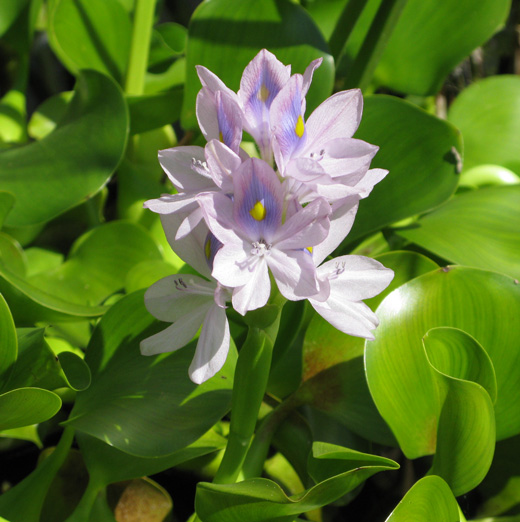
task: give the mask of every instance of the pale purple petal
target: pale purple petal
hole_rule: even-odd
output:
[[[369,195],[373,188],[375,184],[376,184],[385,178],[388,173],[388,171],[384,169],[374,168],[376,169],[370,169],[362,179],[357,183],[355,187],[359,192],[360,198],[365,198]]]
[[[207,88],[203,87],[197,94],[196,103],[196,114],[199,127],[202,133],[207,141],[220,138],[220,132],[217,111],[217,107],[215,99],[215,94]]]
[[[261,258],[250,255],[251,244],[244,242],[238,243],[228,243],[223,245],[216,254],[213,263],[213,267],[212,276],[220,282],[221,284],[232,288],[244,285],[253,277]]]
[[[291,251],[286,252],[275,249],[273,249],[267,259],[267,263],[276,281],[278,288],[283,296],[290,300],[300,300],[315,295],[319,291],[319,287],[314,263],[311,255],[307,250]]]
[[[209,282],[195,275],[187,274],[175,274],[164,278],[156,282],[146,291],[144,299],[145,305],[148,311],[156,318],[163,321],[174,322],[184,317],[193,313],[200,308],[212,303],[214,300],[215,282]]]
[[[325,200],[318,198],[292,216],[279,228],[273,241],[277,248],[282,250],[293,249],[300,249],[314,246],[322,242],[327,236],[330,227],[329,216],[331,211],[331,207]]]
[[[342,201],[337,201],[332,204],[332,213],[330,217],[330,228],[327,237],[319,244],[313,247],[313,258],[316,265],[318,265],[338,247],[350,231],[354,222],[358,207],[359,201],[358,197],[352,197]]]
[[[378,320],[375,314],[371,311],[369,307],[362,302],[341,301],[331,297],[329,297],[325,304],[309,298],[309,301],[317,313],[337,329],[349,335],[365,338],[371,340],[375,339],[371,331],[378,325]]]
[[[148,200],[143,204],[144,208],[148,208],[154,212],[161,214],[172,214],[178,212],[182,213],[183,217],[188,213],[192,212],[197,207],[197,201],[193,193],[186,194],[185,193],[184,193],[170,195],[166,194],[156,199]]]
[[[304,114],[306,107],[306,102],[305,97],[307,94],[310,87],[315,69],[319,67],[323,61],[323,58],[320,58],[313,60],[306,69],[303,75],[302,94],[302,111]]]
[[[199,192],[213,185],[205,166],[204,148],[196,146],[181,146],[168,149],[160,150],[158,156],[161,166],[173,184],[179,191],[186,192]]]
[[[200,384],[212,377],[222,368],[226,360],[228,354],[230,341],[230,335],[229,326],[225,310],[215,305],[207,311],[197,344],[195,354],[189,368],[189,376],[194,383]]]
[[[183,238],[190,234],[200,222],[203,218],[203,214],[201,208],[197,205],[192,212],[187,215],[180,225],[177,231],[175,239],[178,240]]]
[[[323,264],[317,270],[319,279],[326,278],[329,280],[331,294],[339,296],[350,301],[359,301],[373,297],[382,292],[390,283],[394,276],[393,271],[385,267],[380,263],[373,259],[356,255],[348,255],[338,257]]]
[[[220,90],[225,92],[233,98],[236,98],[236,94],[224,84],[220,78],[204,66],[198,65],[195,67],[200,80],[203,87],[205,87],[213,93]]]
[[[178,214],[161,214],[160,216],[163,229],[169,244],[174,252],[186,263],[193,267],[198,272],[204,276],[210,277],[210,270],[204,252],[204,247],[208,231],[206,223],[202,221],[192,230],[190,234],[180,239],[176,239],[177,232],[184,218],[185,217]]]
[[[339,92],[330,97],[321,104],[309,117],[307,123],[307,148],[311,148],[318,151],[328,142],[337,138],[350,138],[358,128],[361,119],[363,104],[363,98],[359,89]]]
[[[252,257],[253,265],[253,270],[248,274],[249,280],[242,286],[235,288],[232,299],[233,308],[238,312],[244,316],[247,311],[257,309],[263,307],[269,299],[271,287],[265,257]]]
[[[175,351],[185,346],[193,339],[203,321],[207,308],[199,308],[181,321],[176,322],[168,327],[164,330],[152,336],[141,341],[140,346],[141,354],[146,356]]]
[[[209,171],[216,185],[225,193],[233,193],[232,174],[241,164],[242,160],[239,156],[223,143],[217,140],[212,140],[205,146],[205,156]]]
[[[350,185],[357,183],[367,171],[373,158],[377,152],[379,148],[361,140],[350,138],[337,138],[327,142],[318,150],[310,151],[308,142],[306,149],[305,155],[316,161],[327,174],[332,177],[340,177],[344,180],[349,176]]]

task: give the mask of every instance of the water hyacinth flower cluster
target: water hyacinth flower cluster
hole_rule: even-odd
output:
[[[181,146],[159,152],[159,161],[178,193],[145,202],[145,207],[160,214],[165,233],[173,250],[202,276],[182,274],[167,277],[154,284],[145,295],[146,308],[156,317],[173,325],[141,342],[141,353],[150,355],[172,351],[185,346],[202,326],[189,376],[196,383],[202,383],[220,370],[226,360],[230,339],[226,308],[230,304],[241,315],[266,305],[270,297],[272,281],[286,300],[308,300],[317,313],[342,332],[371,340],[378,322],[376,316],[362,301],[380,293],[392,280],[394,273],[373,259],[355,255],[346,255],[326,260],[351,230],[360,199],[367,197],[376,183],[386,176],[387,170],[369,168],[378,147],[352,137],[360,124],[363,102],[359,89],[339,92],[327,99],[306,119],[306,95],[321,59],[314,60],[303,74],[294,74],[269,51],[263,50],[245,67],[238,92],[233,92],[214,74],[203,66],[196,67],[202,86],[197,98],[196,113],[200,128],[207,142],[205,147]],[[251,157],[240,147],[244,131],[255,139],[260,157]]]

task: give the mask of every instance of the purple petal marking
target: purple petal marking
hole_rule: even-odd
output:
[[[290,80],[280,92],[272,104],[270,114],[270,123],[274,140],[273,147],[277,164],[280,171],[283,174],[285,166],[292,156],[298,153],[305,144],[307,136],[307,132],[302,111],[302,91],[303,77],[298,74],[292,76]]]
[[[220,90],[215,93],[215,100],[217,111],[217,117],[219,133],[218,139],[230,148],[233,152],[237,153],[239,149],[242,138],[242,118],[240,109],[237,103],[230,97]]]
[[[234,175],[234,203],[233,216],[236,222],[253,242],[263,239],[270,243],[273,236],[281,223],[282,219],[284,196],[284,191],[276,174],[269,165],[262,160],[255,158],[251,158],[244,162]]]
[[[269,148],[270,142],[269,119],[269,109],[276,96],[289,80],[291,72],[271,53],[263,48],[246,67],[243,73],[238,94],[239,101],[244,112],[246,130],[255,138],[261,150]]]

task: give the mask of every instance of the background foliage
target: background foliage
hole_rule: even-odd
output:
[[[0,426],[1,518],[13,522],[187,520],[195,508],[201,521],[383,520],[520,522],[520,191],[520,99],[519,2],[508,0],[207,0],[203,2],[135,0],[3,0],[0,4]],[[157,216],[141,208],[144,201],[171,190],[157,162],[157,150],[181,144],[203,144],[195,116],[195,98],[200,86],[194,65],[205,65],[236,91],[244,66],[264,47],[300,74],[314,58],[323,57],[308,96],[308,114],[334,91],[360,86],[365,95],[364,116],[356,136],[381,147],[372,165],[391,172],[361,204],[354,227],[336,253],[371,255],[396,272],[394,281],[384,293],[368,301],[380,319],[375,341],[368,342],[340,333],[301,303],[289,302],[284,309],[261,417],[252,451],[267,456],[262,471],[246,460],[243,480],[235,484],[211,484],[226,441],[235,363],[247,329],[243,320],[231,316],[234,343],[223,371],[202,385],[192,384],[187,374],[194,343],[176,353],[142,358],[138,341],[164,328],[144,309],[143,290],[166,275],[190,270],[169,248]]]

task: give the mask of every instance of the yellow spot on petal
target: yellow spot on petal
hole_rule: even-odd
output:
[[[204,249],[205,254],[207,259],[209,260],[211,255],[211,242],[209,238],[208,238],[205,244]]]
[[[219,141],[222,143],[224,143],[224,139],[223,134],[220,130],[219,135]]]
[[[257,97],[260,101],[265,103],[268,98],[270,93],[267,87],[263,84],[262,85],[257,94]]]
[[[313,250],[313,248],[314,247],[310,246],[305,248],[312,254]]]
[[[300,138],[303,136],[305,129],[302,117],[300,114],[296,123],[295,130],[296,135]]]
[[[249,212],[252,217],[257,221],[261,221],[265,218],[266,214],[266,210],[264,206],[261,201],[257,201],[254,206],[253,206]]]

